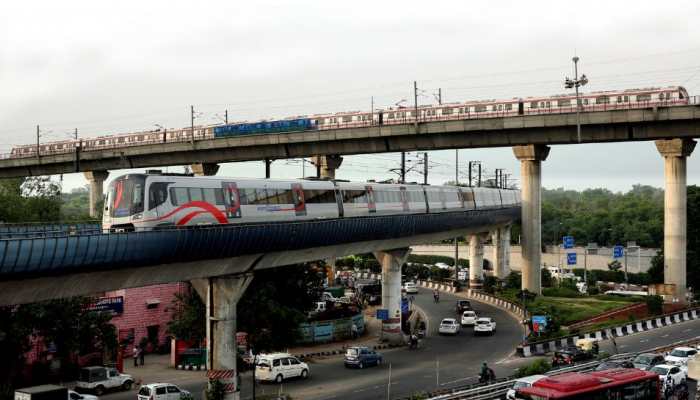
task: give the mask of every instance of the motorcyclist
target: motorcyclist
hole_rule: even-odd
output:
[[[414,332],[412,333],[411,333],[409,341],[409,347],[412,349],[414,349],[418,347],[418,337],[416,333]]]
[[[488,381],[489,377],[489,368],[486,362],[485,361],[482,365],[481,370],[479,377],[479,381],[482,382],[484,382]]]
[[[433,294],[435,303],[438,303],[439,301],[439,294],[438,290],[434,290]]]

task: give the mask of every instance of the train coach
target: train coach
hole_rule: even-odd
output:
[[[143,174],[129,174],[118,177],[110,183],[103,215],[103,229],[113,231],[151,230],[168,227],[257,222],[277,222],[322,219],[446,212],[514,207],[520,204],[520,191],[504,189],[394,184],[362,183],[335,181],[249,179],[210,177],[196,177],[172,174],[164,174],[159,171],[147,171]]]

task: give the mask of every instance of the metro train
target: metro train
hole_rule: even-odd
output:
[[[506,189],[419,185],[415,184],[388,184],[314,180],[281,180],[208,177],[196,177],[179,174],[168,174],[152,170],[142,174],[129,174],[118,177],[110,183],[105,203],[102,226],[104,230],[117,231],[150,230],[168,227],[259,222],[292,221],[388,215],[431,213],[502,208],[520,205],[520,191]]]
[[[36,157],[38,148],[40,155],[80,152],[141,145],[198,140],[256,134],[275,134],[313,130],[324,130],[351,127],[413,123],[417,117],[419,122],[505,117],[524,115],[574,112],[576,108],[576,95],[571,93],[542,97],[533,97],[498,100],[468,101],[437,105],[420,105],[417,111],[412,107],[402,107],[373,110],[307,115],[278,119],[186,128],[101,136],[92,138],[16,146],[11,151],[10,158]],[[581,110],[585,112],[594,111],[676,106],[690,104],[687,90],[680,86],[661,87],[584,93],[580,95]]]

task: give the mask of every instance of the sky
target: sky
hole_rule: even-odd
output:
[[[26,0],[0,4],[0,153],[9,152],[13,145],[35,142],[36,124],[40,125],[42,141],[63,140],[77,128],[81,137],[155,129],[155,124],[174,129],[189,125],[190,104],[196,108],[197,124],[218,123],[227,109],[230,120],[237,121],[352,110],[370,110],[372,96],[376,107],[388,107],[405,98],[411,103],[414,79],[418,82],[421,104],[437,103],[434,94],[441,88],[444,102],[562,94],[564,77],[573,75],[572,55],[580,57],[579,70],[590,78],[586,91],[681,85],[693,95],[700,95],[700,36],[694,26],[700,18],[700,4],[697,0],[665,2],[651,1],[502,1],[498,2],[336,1],[134,1],[106,2],[77,0],[68,2]],[[604,187],[614,191],[628,191],[634,183],[663,187],[663,161],[652,142],[554,146],[543,166],[543,187],[577,189]],[[397,177],[391,170],[400,166],[398,153],[346,157],[336,177],[359,181]],[[505,168],[512,182],[519,182],[520,167],[510,148],[459,150],[460,180],[465,180],[468,160],[480,160],[487,176],[497,168]],[[430,151],[429,183],[440,184],[455,178],[455,151]],[[240,177],[264,177],[263,162],[225,163],[217,175]],[[282,160],[272,163],[272,178],[302,177],[302,160]],[[696,153],[688,159],[688,184],[700,184],[700,156]],[[81,173],[61,177],[65,192],[87,184]],[[408,180],[421,181],[419,173],[409,173]],[[111,171],[110,179],[128,171]],[[168,171],[182,171],[182,166],[169,166]]]

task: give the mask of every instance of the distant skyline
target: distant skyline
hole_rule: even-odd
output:
[[[572,55],[580,56],[579,70],[591,79],[586,91],[674,85],[684,85],[692,95],[700,95],[700,39],[689,22],[700,20],[700,1],[679,1],[660,6],[659,2],[639,1],[634,3],[594,1],[582,3],[554,1],[479,3],[372,2],[358,1],[352,3],[259,1],[244,4],[214,1],[194,4],[162,1],[109,3],[82,1],[64,3],[29,1],[3,5],[0,22],[0,152],[8,152],[14,144],[33,143],[37,123],[42,127],[42,141],[61,140],[76,128],[82,137],[154,129],[156,124],[172,129],[189,125],[189,105],[194,105],[200,125],[220,122],[226,109],[232,121],[349,110],[369,110],[372,95],[376,107],[388,107],[404,99],[412,103],[412,81],[418,80],[421,104],[436,103],[434,95],[441,87],[444,102],[562,94],[564,76],[573,76]],[[601,187],[624,192],[637,183],[663,188],[663,161],[652,141],[639,143],[553,146],[548,160],[543,163],[543,187],[580,189]],[[398,153],[347,157],[338,172],[338,178],[361,181],[396,177],[389,169],[398,167]],[[460,164],[481,159],[488,174],[501,167],[519,181],[519,165],[510,148],[460,150]],[[431,152],[430,184],[454,180],[454,150]],[[219,176],[264,177],[263,162],[223,164]],[[272,166],[273,178],[300,178],[301,163],[277,161]],[[694,154],[688,159],[688,184],[700,184],[700,155]],[[64,191],[86,184],[82,174],[64,175]],[[112,171],[111,178],[127,171]],[[410,180],[423,180],[417,175],[409,175]]]

